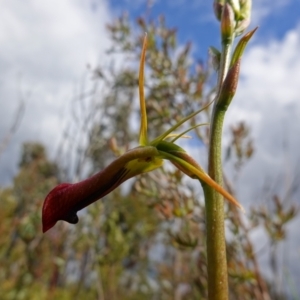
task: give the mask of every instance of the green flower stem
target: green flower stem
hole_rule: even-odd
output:
[[[206,215],[206,234],[208,274],[208,300],[228,300],[228,284],[227,269],[226,248],[224,226],[224,201],[223,196],[206,184],[202,182],[205,197]],[[225,111],[221,111],[216,108],[211,127],[211,136],[209,154],[209,162],[208,173],[219,185],[223,186],[221,151],[222,129]]]
[[[224,197],[206,184],[201,181],[204,190],[206,211],[206,229],[207,259],[208,281],[208,300],[228,300],[228,279],[227,264],[226,247],[224,223]],[[216,181],[219,185],[223,186],[222,153],[222,132],[223,124],[226,108],[218,106],[221,95],[223,83],[227,75],[230,63],[232,43],[234,39],[234,31],[224,40],[222,39],[222,46],[220,66],[218,77],[217,89],[217,93],[212,114],[209,149],[208,166],[208,173],[211,178]]]

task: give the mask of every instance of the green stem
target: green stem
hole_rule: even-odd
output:
[[[228,300],[228,286],[227,269],[226,248],[224,226],[224,201],[223,196],[206,184],[202,183],[205,196],[206,212],[206,231],[207,257],[208,279],[208,300]],[[209,156],[209,162],[208,173],[218,184],[223,185],[221,154],[222,129],[225,112],[216,110],[212,120]]]
[[[224,197],[206,184],[202,182],[205,197],[206,215],[206,229],[207,259],[208,281],[208,300],[228,300],[228,277],[227,266],[226,245],[224,223]],[[224,80],[227,74],[230,62],[230,56],[232,43],[227,43],[222,45],[222,49],[220,67],[217,86],[217,93],[212,114],[212,118],[210,132],[210,137],[208,163],[208,173],[212,179],[216,181],[219,185],[223,186],[222,153],[222,134],[223,122],[225,114],[225,110],[218,107],[218,103]],[[234,37],[232,36],[231,42]]]

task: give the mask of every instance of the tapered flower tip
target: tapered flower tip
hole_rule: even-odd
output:
[[[42,212],[42,218],[43,234],[50,229],[55,225],[57,221],[62,220],[66,221],[72,224],[78,223],[78,216],[74,213],[69,212],[66,214],[64,208],[60,200],[62,196],[66,191],[68,189],[73,185],[68,183],[64,183],[57,186],[52,190],[48,194],[44,202]]]

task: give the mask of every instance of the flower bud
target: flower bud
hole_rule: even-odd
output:
[[[213,9],[216,17],[218,20],[221,20],[222,13],[225,2],[225,0],[215,0],[213,5]]]
[[[231,6],[227,3],[224,6],[221,18],[221,27],[222,43],[225,44],[229,44],[231,41],[235,28],[234,12],[233,11]]]
[[[240,4],[239,0],[230,0],[228,1],[232,8],[235,14],[235,16],[238,16],[240,13]],[[236,18],[235,18],[236,20],[238,19]]]
[[[240,4],[240,9],[238,21],[236,28],[236,34],[238,35],[243,33],[250,23],[251,19],[251,14],[252,0],[239,0]]]
[[[252,0],[239,0],[240,2],[240,16],[241,16],[240,18],[241,20],[246,19],[250,19],[251,14]]]
[[[219,99],[217,105],[220,110],[222,110],[226,111],[231,102],[231,101],[235,94],[237,88],[239,76],[241,59],[239,58],[229,70],[225,79],[223,83]]]

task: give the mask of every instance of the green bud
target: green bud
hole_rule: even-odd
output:
[[[251,16],[252,0],[240,0],[240,4],[239,21],[237,24],[236,29],[236,34],[239,35],[243,33],[245,29],[249,26],[251,20]]]
[[[231,6],[227,3],[224,6],[221,19],[221,28],[222,42],[223,44],[227,44],[231,43],[231,42],[235,28],[234,12],[233,11]]]
[[[240,0],[240,20],[246,19],[250,19],[251,13],[252,4],[252,0]]]
[[[240,4],[239,0],[230,0],[228,1],[232,8],[236,16],[238,16],[240,13]],[[237,17],[234,18],[237,20]]]

